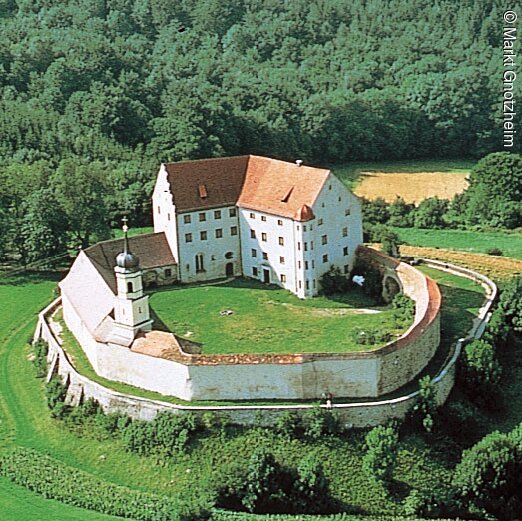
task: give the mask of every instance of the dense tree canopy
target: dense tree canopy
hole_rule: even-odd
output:
[[[49,172],[69,170],[78,186],[90,185],[92,176],[98,185],[76,196],[93,202],[91,189],[104,196],[95,204],[107,223],[131,211],[137,223],[146,223],[148,216],[147,194],[160,161],[255,153],[293,160],[298,157],[319,165],[361,159],[467,156],[481,156],[502,147],[500,103],[502,8],[501,0],[429,2],[425,0],[402,1],[294,0],[288,3],[271,0],[64,0],[6,0],[0,4],[0,140],[1,176],[12,167],[31,174],[18,187],[26,193],[40,189],[39,179],[49,180]],[[104,233],[88,214],[80,224],[70,212],[71,203],[53,187],[78,241],[83,244]],[[7,194],[9,212],[1,211],[0,222],[18,217],[16,195]],[[85,222],[95,227],[86,234]]]

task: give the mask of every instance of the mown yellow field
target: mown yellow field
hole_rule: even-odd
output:
[[[493,280],[502,282],[522,273],[522,260],[515,259],[504,257],[498,257],[486,255],[432,248],[415,247],[403,245],[400,248],[401,255],[419,257],[424,257],[453,263],[476,271],[492,278]]]
[[[426,198],[435,196],[445,199],[451,199],[456,195],[463,192],[468,185],[468,172],[421,172],[409,173],[399,172],[395,173],[381,172],[363,172],[354,192],[358,196],[371,200],[381,197],[388,202],[392,202],[400,195],[407,203],[418,203]]]

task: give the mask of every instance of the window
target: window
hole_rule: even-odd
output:
[[[307,229],[306,225],[303,225],[303,231],[306,232],[307,230]]]
[[[349,216],[351,213],[350,209],[348,207],[345,211],[345,216]]]
[[[317,280],[313,279],[313,288],[317,287],[316,286],[316,281]]]
[[[161,207],[159,206],[158,205],[157,210],[158,214],[161,214]]]
[[[142,313],[142,309],[140,306],[138,309],[139,314],[140,313]]]
[[[226,259],[232,259],[234,255],[232,251],[231,253],[230,251],[226,253],[225,256]]]
[[[285,274],[281,274],[280,276],[280,280],[282,283],[286,283],[287,279],[286,275]]]
[[[322,245],[326,245],[328,242],[328,240],[327,235],[322,235],[321,239],[321,243]]]
[[[323,263],[327,263],[328,261],[328,255],[326,254],[322,256],[322,259]]]
[[[263,260],[268,260],[268,254],[265,252],[263,252],[262,255]]]
[[[305,285],[306,290],[309,290],[309,282],[310,281],[306,280]]]
[[[341,196],[338,197],[338,202],[341,202],[342,200]]]
[[[200,214],[199,212],[199,221],[202,222],[206,221],[206,214],[205,212],[201,212]]]
[[[237,214],[237,209],[235,208],[230,208],[229,211],[229,216],[231,217],[235,217]]]
[[[312,260],[312,269],[316,268],[315,267],[315,262],[316,261]]]
[[[282,246],[284,246],[284,238],[282,237],[278,237],[278,244]]]
[[[279,259],[280,264],[285,264],[285,258],[282,256],[280,256]]]
[[[298,261],[298,269],[301,269],[301,261]]]
[[[310,249],[313,250],[314,248],[314,243],[312,240],[310,244]]]
[[[332,185],[330,184],[329,183],[328,189],[331,190],[332,189]]]
[[[344,273],[347,274],[349,273],[349,265],[344,265]]]
[[[348,255],[348,247],[344,247],[343,250],[343,255],[346,256]]]
[[[203,254],[197,254],[195,257],[196,272],[200,272],[204,271],[204,265],[203,258]]]
[[[342,230],[342,235],[343,237],[347,237],[348,233],[348,228],[346,227],[345,226]]]
[[[261,216],[261,221],[266,222],[267,218],[266,220],[266,216]]]
[[[214,213],[214,219],[218,220],[222,218],[221,210],[215,210]]]
[[[169,277],[168,278],[172,276],[172,270],[170,268],[166,268],[168,269],[165,269],[164,273],[165,277]]]
[[[203,240],[207,240],[207,231],[201,231],[200,234],[200,239]]]
[[[310,231],[313,231],[313,225],[310,225]]]
[[[301,243],[299,242],[298,241],[297,246],[298,251],[302,250],[301,249]]]
[[[267,241],[267,234],[264,232],[262,232],[261,237],[262,241],[266,241],[265,242]]]
[[[251,256],[253,257],[257,257],[257,250],[255,249],[251,249]]]
[[[258,274],[258,269],[257,267],[253,267],[252,270],[253,276],[256,276],[257,278]]]
[[[128,282],[127,285],[127,291],[131,293],[134,291],[133,284],[132,282]]]
[[[255,238],[256,236],[255,230],[250,230],[250,236],[251,238]]]
[[[280,219],[278,219],[277,222],[278,225],[281,226],[283,225],[283,221]]]
[[[323,223],[323,219],[321,218],[319,219],[318,220],[318,225],[322,225]]]
[[[305,270],[309,269],[309,262],[307,261],[305,261]]]
[[[231,236],[236,236],[238,234],[238,230],[237,226],[232,226],[230,229]]]
[[[308,251],[308,243],[306,242],[304,242],[304,251]]]
[[[250,218],[253,219],[255,219],[255,215],[252,211],[250,214]]]
[[[185,236],[185,242],[188,243],[192,242],[192,233],[186,233]]]
[[[215,232],[215,237],[218,238],[222,238],[223,236],[223,230],[221,229],[216,229]]]
[[[184,215],[184,224],[190,224],[191,222],[191,215]]]
[[[171,219],[171,214],[169,213],[168,212],[167,217],[168,221],[172,220]]]
[[[300,279],[298,283],[299,289],[303,288],[302,287],[302,282]]]

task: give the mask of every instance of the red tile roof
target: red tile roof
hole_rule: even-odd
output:
[[[246,208],[303,221],[313,218],[312,207],[329,174],[329,170],[310,167],[259,156],[243,156],[169,163],[165,165],[172,194],[178,213],[209,208],[235,205]]]
[[[165,266],[172,266],[177,264],[173,256],[169,246],[164,232],[144,234],[129,238],[129,249],[140,259],[140,267],[143,269],[148,269]],[[123,239],[115,239],[98,243],[84,250],[84,251],[113,292],[116,293],[116,280],[114,270],[116,263],[116,256],[123,251]]]

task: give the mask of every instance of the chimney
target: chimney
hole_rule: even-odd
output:
[[[299,167],[301,167],[303,162],[301,159],[299,159],[295,161],[296,165]]]

